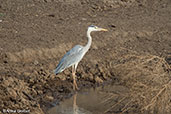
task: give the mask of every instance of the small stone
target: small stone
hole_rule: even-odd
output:
[[[1,107],[4,107],[3,101],[0,101]]]
[[[93,81],[94,79],[93,75],[91,73],[88,77],[90,81]]]
[[[84,21],[88,20],[85,18],[80,19],[83,21]]]
[[[15,98],[17,97],[17,94],[15,90],[10,88],[11,89],[7,89],[9,94],[11,95],[9,96],[13,96],[11,97]]]
[[[39,90],[37,92],[39,95],[44,93],[42,92],[44,91]]]
[[[103,80],[101,78],[97,77],[96,76],[95,81],[98,83],[103,83]]]
[[[29,83],[34,83],[34,79],[32,78],[30,78],[29,81]]]
[[[54,98],[51,96],[47,96],[49,95],[45,96],[45,100],[49,101],[53,101]]]
[[[98,49],[97,45],[92,45],[92,49],[97,50]]]
[[[39,75],[39,72],[35,70],[33,72],[34,75]]]
[[[89,81],[94,81],[94,76],[90,73],[88,74],[83,74],[82,77],[83,78]]]
[[[34,62],[34,65],[38,65],[39,63],[36,59]]]
[[[32,75],[28,72],[24,72],[23,75],[25,76],[29,76]]]
[[[100,72],[104,72],[104,68],[103,67],[99,67]]]
[[[63,81],[67,80],[67,77],[63,75],[57,74],[59,75],[54,75],[54,77],[56,77]]]
[[[32,88],[33,95],[37,95],[37,91],[36,93],[35,89]]]

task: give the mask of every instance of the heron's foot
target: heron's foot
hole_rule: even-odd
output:
[[[79,90],[79,89],[76,82],[74,82],[73,84],[73,88],[74,92],[75,90]]]

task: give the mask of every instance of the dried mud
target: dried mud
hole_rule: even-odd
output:
[[[171,64],[171,0],[157,0],[153,1],[149,0],[102,0],[100,1],[96,0],[92,1],[88,0],[83,1],[79,0],[36,0],[38,1],[30,0],[23,1],[19,0],[3,0],[0,5],[0,92],[0,113],[5,113],[6,109],[13,111],[22,110],[27,113],[36,114],[41,114],[46,113],[47,109],[53,106],[52,103],[57,103],[62,100],[67,98],[74,94],[72,88],[71,69],[67,69],[62,73],[56,76],[52,72],[58,63],[61,57],[71,48],[77,44],[85,45],[87,41],[86,36],[86,30],[89,25],[93,24],[108,29],[108,32],[92,33],[93,40],[92,47],[83,59],[79,64],[77,72],[77,80],[80,88],[94,87],[106,83],[111,83],[127,87],[130,91],[123,91],[124,97],[118,100],[118,106],[112,108],[105,113],[111,114],[116,113],[150,113],[167,114],[171,113]]]

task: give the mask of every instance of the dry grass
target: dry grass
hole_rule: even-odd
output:
[[[106,110],[105,113],[110,112],[119,105],[121,106],[120,108],[120,112],[123,113],[129,113],[133,112],[134,113],[138,111],[138,113],[152,113],[150,114],[156,113],[163,114],[167,113],[171,113],[171,104],[170,100],[171,96],[171,66],[166,62],[164,58],[152,55],[140,55],[134,52],[128,50],[128,51],[133,54],[126,54],[117,59],[122,60],[117,63],[114,60],[115,64],[114,65],[110,65],[114,71],[116,76],[118,76],[125,86],[126,86],[131,89],[130,90],[129,94],[128,94],[122,98],[115,104],[109,109]],[[127,101],[125,100],[127,98]],[[121,62],[124,61],[123,63]],[[124,100],[126,101],[125,103]]]

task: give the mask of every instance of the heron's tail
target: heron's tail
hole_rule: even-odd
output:
[[[54,71],[53,69],[53,73],[56,75],[62,72],[64,69],[62,69],[59,67],[57,67]]]
[[[54,71],[53,69],[53,73],[56,75],[60,73],[56,68]]]

